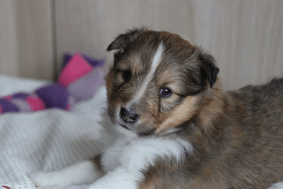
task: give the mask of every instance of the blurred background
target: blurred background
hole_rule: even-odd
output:
[[[146,26],[155,30],[163,30],[178,34],[193,44],[200,46],[214,56],[220,69],[220,75],[225,90],[238,88],[248,84],[259,84],[268,81],[276,76],[283,76],[283,0],[278,0],[0,0],[0,74],[39,79],[54,80],[61,67],[64,52],[81,52],[96,58],[103,58],[107,59],[106,71],[113,60],[113,53],[106,52],[107,47],[117,35],[133,27]]]

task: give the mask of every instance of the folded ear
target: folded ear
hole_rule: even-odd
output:
[[[216,82],[217,76],[219,72],[219,68],[216,66],[215,59],[209,54],[204,53],[200,53],[199,58],[201,62],[202,66],[201,67],[201,77],[206,80],[207,79],[209,83],[211,88],[212,88],[215,82]]]
[[[148,30],[146,29],[148,28],[141,27],[143,28],[135,28],[131,30],[128,30],[128,32],[124,34],[119,35],[112,43],[108,46],[107,51],[116,50],[124,51],[125,48],[132,42],[142,33]]]

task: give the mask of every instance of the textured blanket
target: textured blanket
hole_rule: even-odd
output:
[[[101,87],[96,93],[94,97],[89,100],[78,103],[71,112],[60,109],[51,109],[30,113],[7,113],[0,116],[0,131],[1,135],[0,140],[0,189],[4,188],[21,189],[25,188],[30,189],[35,188],[33,184],[26,175],[41,170],[48,171],[57,170],[94,156],[101,151],[103,139],[106,134],[101,124],[104,118],[103,113],[105,109],[106,95],[106,91],[105,87]],[[4,76],[0,76],[0,96],[8,95],[15,92],[24,91],[30,92],[48,82],[41,81],[26,80],[8,77]],[[75,189],[82,189],[87,187],[87,185],[71,186],[66,188]]]
[[[10,188],[15,189],[34,189],[34,186],[27,176],[29,174],[40,170],[49,171],[60,169],[91,157],[99,153],[103,148],[105,139],[107,135],[104,128],[111,132],[111,123],[105,121],[106,97],[106,91],[105,87],[101,87],[90,100],[82,101],[76,105],[71,112],[58,109],[52,109],[31,113],[7,113],[0,116],[0,131],[1,135],[0,140],[0,189]],[[4,96],[13,93],[23,91],[30,92],[49,82],[14,78],[0,75],[0,96]],[[85,189],[89,185],[79,185],[66,187],[68,189]],[[283,183],[277,183],[269,189],[283,189]]]

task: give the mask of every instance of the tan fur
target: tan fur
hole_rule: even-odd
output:
[[[201,107],[198,107],[200,111],[199,112],[200,123],[206,131],[213,123],[212,122],[216,115],[224,112],[223,111],[222,105],[223,106],[222,98],[223,99],[225,94],[223,92],[221,84],[220,79],[218,78],[212,90],[206,94],[205,98],[201,101],[203,101],[200,106]]]
[[[103,169],[101,161],[101,155],[97,155],[99,156],[95,156],[92,160],[96,166],[99,171],[100,172],[104,172]]]
[[[106,85],[108,100],[110,97],[110,93],[111,95],[113,85],[114,73],[114,68],[112,67],[109,71],[105,79],[106,79]]]
[[[222,109],[221,108],[221,98],[223,97],[223,93],[221,84],[220,79],[217,79],[217,80],[213,89],[214,90],[208,89],[210,90],[204,99],[200,96],[190,96],[186,98],[182,104],[177,107],[171,112],[166,115],[161,114],[159,117],[160,121],[158,121],[158,126],[156,126],[157,128],[156,133],[164,132],[165,131],[173,128],[179,125],[189,119],[200,109],[202,110],[199,114],[201,122],[202,121],[201,125],[209,127],[212,123],[213,115],[221,113]],[[200,100],[205,101],[201,103],[200,104]],[[205,102],[208,101],[208,103]]]
[[[192,96],[194,97],[187,97],[182,104],[175,108],[174,111],[170,112],[169,115],[161,115],[160,117],[164,116],[164,122],[162,117],[162,122],[157,127],[156,133],[164,132],[165,131],[173,128],[179,125],[185,121],[189,118],[193,116],[197,109],[197,107],[196,105],[199,99],[199,97]]]

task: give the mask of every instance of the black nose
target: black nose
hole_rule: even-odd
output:
[[[126,123],[134,123],[138,121],[136,120],[138,120],[140,116],[134,112],[130,112],[124,108],[122,107],[121,106],[120,112],[120,116],[122,120]]]

